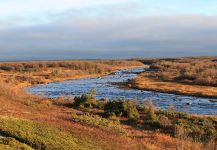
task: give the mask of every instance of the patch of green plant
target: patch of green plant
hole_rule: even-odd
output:
[[[87,114],[81,115],[73,114],[72,117],[73,121],[79,123],[83,123],[85,124],[94,126],[99,127],[103,129],[107,129],[114,130],[114,131],[123,133],[124,131],[120,124],[120,122],[116,120],[110,120],[100,117],[102,116]]]
[[[157,113],[164,115],[168,117],[175,118],[188,118],[189,114],[185,112],[179,112],[164,110],[159,110],[159,112]]]
[[[185,134],[186,137],[189,137],[196,141],[200,141],[207,142],[211,140],[216,140],[217,138],[217,126],[212,120],[205,118],[203,120],[195,118],[196,119],[192,119],[193,118],[189,119],[179,119],[174,123],[176,127],[180,128],[184,128],[185,130],[185,132],[181,134]]]
[[[138,120],[140,116],[138,111],[136,102],[132,100],[114,100],[107,102],[104,107],[104,111],[105,115],[109,117],[116,116],[122,116],[130,118],[128,119],[132,121],[136,121]]]
[[[103,109],[105,102],[96,100],[96,89],[93,89],[91,90],[87,93],[83,94],[79,97],[75,97],[74,100],[74,104],[73,102],[74,107],[81,108],[98,108]]]
[[[158,117],[155,113],[155,109],[153,103],[152,105],[152,101],[149,105],[149,109],[147,110],[147,114],[145,120],[145,124],[151,125],[154,129],[155,128],[159,126],[159,121]]]
[[[5,117],[0,117],[0,133],[9,137],[13,138],[22,143],[26,144],[34,149],[39,149],[43,150],[50,149],[59,149],[63,150],[74,149],[91,149],[95,148],[96,149],[100,149],[99,147],[93,146],[93,144],[89,141],[78,138],[77,138],[73,135],[67,132],[62,131],[58,128],[54,127],[54,126],[43,123],[39,123],[27,120],[18,119]]]
[[[212,140],[217,140],[217,123],[214,118],[208,117],[201,117],[193,116],[187,113],[170,111],[162,110],[158,111],[153,117],[153,112],[149,111],[146,117],[150,119],[148,120],[155,120],[154,118],[158,117],[158,121],[156,123],[160,124],[158,125],[160,126],[151,126],[154,128],[160,129],[164,132],[166,132],[174,135],[175,136],[180,138],[191,139],[197,142],[208,142]],[[145,123],[147,123],[146,120]]]
[[[16,140],[16,139],[8,137],[0,137],[0,149],[3,150],[32,150],[34,149],[29,146]]]

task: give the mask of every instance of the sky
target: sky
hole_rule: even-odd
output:
[[[21,60],[54,59],[99,59],[110,58],[114,59],[123,58],[134,58],[143,57],[147,58],[156,57],[170,57],[193,56],[217,56],[217,0],[136,0],[41,0],[0,0],[0,60]]]

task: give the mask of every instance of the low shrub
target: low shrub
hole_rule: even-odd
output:
[[[120,132],[124,132],[124,131],[120,125],[120,122],[116,120],[114,121],[115,120],[110,120],[100,117],[102,116],[94,115],[87,114],[81,115],[73,114],[72,117],[74,122],[82,123],[98,127],[105,129],[109,129],[114,130]]]
[[[160,116],[159,119],[159,125],[164,128],[168,128],[172,126],[172,122],[168,117],[164,116]]]
[[[50,100],[42,100],[39,104],[39,106],[37,107],[44,108],[49,108],[53,106],[53,102]]]
[[[170,133],[171,134],[181,139],[191,139],[194,141],[199,142],[203,142],[208,143],[208,142],[213,140],[217,140],[217,123],[214,119],[207,117],[202,117],[192,116],[186,113],[182,113],[169,111],[159,111],[158,116],[159,114],[159,129],[160,129],[164,132]]]
[[[169,110],[159,110],[159,114],[162,115],[166,115],[167,117],[176,118],[188,118],[189,114],[185,112],[177,112]]]
[[[132,100],[127,100],[129,101],[126,101],[122,104],[124,104],[124,110],[126,111],[126,115],[129,119],[130,122],[134,122],[138,121],[138,120],[140,117],[140,115],[138,111],[136,102]]]
[[[123,105],[123,101],[115,100],[111,101],[109,101],[109,102],[105,104],[104,111],[105,115],[109,117],[114,116],[120,116],[124,115],[123,112],[124,114],[123,110],[124,111]]]
[[[104,111],[105,115],[109,117],[114,116],[120,116],[127,117],[130,118],[128,119],[132,121],[136,121],[138,120],[140,116],[137,108],[136,102],[132,100],[112,100],[114,101],[110,101],[105,104]]]
[[[145,119],[145,124],[148,124],[153,126],[154,127],[158,126],[159,125],[159,121],[157,115],[155,113],[155,109],[153,104],[152,103],[151,101],[149,107],[146,118]]]
[[[104,105],[104,102],[102,101],[97,101],[96,98],[96,89],[93,89],[91,90],[87,93],[83,94],[79,97],[75,97],[74,100],[74,104],[73,102],[74,107],[81,108],[99,108],[103,109]]]

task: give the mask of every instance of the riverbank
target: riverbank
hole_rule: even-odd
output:
[[[143,90],[160,92],[165,93],[175,94],[182,95],[199,97],[208,98],[217,98],[217,87],[207,86],[191,85],[182,83],[170,82],[153,79],[154,78],[149,77],[148,73],[141,73],[135,78],[127,83],[127,86],[131,88]]]
[[[138,61],[122,60],[99,60],[87,61],[48,61],[26,62],[15,62],[17,63],[10,62],[4,63],[0,63],[0,80],[12,84],[14,88],[21,88],[29,86],[36,84],[44,84],[52,82],[57,82],[61,81],[78,79],[85,78],[104,76],[109,74],[117,70],[123,69],[127,69],[140,67],[144,67],[144,64]]]
[[[155,91],[165,93],[192,96],[208,98],[217,98],[217,64],[216,57],[198,57],[192,58],[184,58],[156,59],[142,60],[140,61],[150,65],[150,69],[140,74],[132,81],[128,82],[128,86],[132,88],[144,90]]]

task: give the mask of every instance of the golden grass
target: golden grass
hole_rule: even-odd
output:
[[[156,79],[160,79],[164,81],[168,81],[185,83],[189,84],[198,85],[217,86],[217,61],[216,57],[204,57],[200,58],[196,57],[197,58],[187,58],[167,59],[163,59],[155,60],[155,61],[151,66],[152,69],[156,69],[154,73],[150,74],[150,76]]]
[[[217,87],[208,86],[192,85],[181,83],[170,82],[157,80],[157,79],[150,78],[147,74],[148,73],[143,73],[139,75],[133,80],[133,81],[131,85],[132,87],[145,90],[157,91],[162,92],[175,94],[188,95],[194,96],[207,97],[217,98]]]

